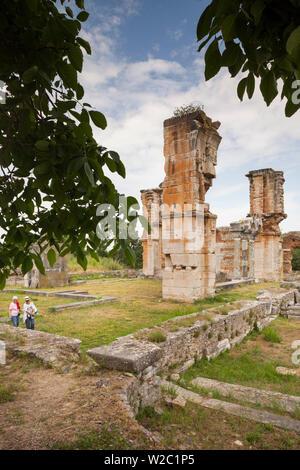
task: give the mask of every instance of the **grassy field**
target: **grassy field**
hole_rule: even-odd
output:
[[[293,341],[300,340],[300,322],[291,321],[281,318],[277,318],[269,327],[265,328],[261,334],[254,332],[248,336],[246,340],[238,346],[209,361],[203,359],[198,362],[184,374],[182,374],[182,378],[188,385],[194,377],[200,376],[218,380],[224,382],[244,385],[262,389],[276,391],[287,394],[300,396],[300,376],[286,376],[276,373],[276,366],[283,366],[289,368],[295,368],[291,358],[293,351],[291,347]]]
[[[62,304],[67,299],[40,297],[33,297],[39,312],[36,323],[36,328],[48,332],[78,338],[82,341],[82,350],[84,351],[90,348],[109,343],[118,337],[132,333],[140,329],[157,325],[173,317],[185,315],[241,299],[255,299],[260,290],[274,284],[256,284],[222,292],[214,297],[198,301],[194,303],[186,303],[171,301],[163,301],[161,297],[161,282],[157,280],[141,279],[131,281],[124,280],[117,282],[91,282],[80,285],[77,290],[86,290],[91,294],[99,296],[116,296],[119,301],[77,309],[70,309],[53,313],[48,313],[48,306]],[[12,296],[2,292],[0,296],[0,313],[6,315],[9,302]]]
[[[88,272],[99,271],[106,271],[121,270],[127,268],[118,261],[111,258],[99,257],[99,261],[97,261],[90,256],[88,256],[88,263],[87,270]],[[76,258],[72,255],[68,255],[68,270],[71,272],[84,272],[81,266],[77,263]]]
[[[271,425],[258,424],[252,421],[242,418],[228,415],[223,412],[204,408],[200,406],[187,402],[185,409],[171,408],[163,406],[160,414],[155,413],[153,407],[148,407],[141,411],[137,418],[140,423],[152,432],[157,432],[161,437],[161,443],[164,449],[169,449],[238,450],[261,450],[274,449],[283,450],[300,449],[300,436],[293,432],[283,431]],[[235,444],[237,440],[242,443],[242,447]]]

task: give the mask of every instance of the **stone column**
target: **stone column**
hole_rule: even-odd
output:
[[[250,183],[250,216],[259,216],[262,220],[262,227],[255,240],[254,249],[254,274],[256,278],[262,281],[277,282],[282,279],[283,269],[283,258],[282,251],[281,232],[279,226],[280,222],[287,217],[284,211],[284,193],[283,189],[284,179],[283,172],[270,169],[263,169],[249,172],[248,176]]]
[[[161,215],[162,193],[162,188],[154,188],[156,189],[141,190],[141,195],[143,207],[143,215],[148,220],[151,230],[149,234],[145,229],[142,238],[143,250],[143,273],[146,275],[160,278],[162,269],[164,262],[162,251],[162,228]]]
[[[163,286],[163,298],[190,301],[215,294],[216,263],[216,216],[210,213],[209,206],[205,201],[205,195],[215,177],[215,166],[217,162],[217,152],[221,139],[217,131],[221,123],[211,121],[204,112],[195,112],[188,115],[169,119],[164,122],[164,144],[165,170],[166,176],[162,185],[163,191],[162,226],[162,249],[165,259],[165,266],[162,272]]]

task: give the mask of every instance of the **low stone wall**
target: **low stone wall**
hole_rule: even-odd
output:
[[[53,367],[66,367],[70,370],[70,364],[78,361],[80,357],[80,347],[81,341],[78,339],[61,336],[35,330],[29,330],[21,328],[15,328],[8,325],[0,324],[0,340],[4,342],[8,350],[12,351],[13,354],[25,354],[41,361],[47,366],[51,365]]]
[[[242,306],[225,314],[218,314],[213,318],[209,318],[213,311],[212,309],[182,317],[177,317],[162,324],[157,328],[140,330],[138,333],[119,338],[108,345],[93,349],[88,351],[88,355],[104,367],[129,371],[134,374],[125,392],[128,400],[135,413],[140,406],[154,405],[161,397],[161,375],[166,375],[171,372],[180,372],[192,366],[195,360],[204,357],[210,359],[241,342],[254,328],[262,329],[280,314],[281,309],[295,304],[296,290],[288,291],[277,290],[277,292],[262,292],[256,301],[241,301]],[[151,332],[158,330],[165,335],[165,340],[158,344],[147,340]],[[191,326],[182,326],[181,322],[190,320]]]

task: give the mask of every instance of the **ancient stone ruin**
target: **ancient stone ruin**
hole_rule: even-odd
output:
[[[221,138],[217,130],[220,126],[220,122],[213,122],[202,110],[180,117],[175,117],[164,121],[164,135],[165,179],[159,188],[142,191],[142,199],[144,207],[144,215],[148,216],[152,229],[151,235],[145,234],[143,239],[144,253],[144,273],[148,275],[161,275],[163,282],[163,297],[187,301],[212,295],[215,291],[216,263],[215,247],[216,237],[216,216],[210,212],[209,206],[205,201],[205,195],[216,175],[217,153]]]
[[[56,261],[53,267],[51,267],[47,258],[47,250],[42,253],[41,256],[45,270],[45,275],[42,275],[35,265],[33,267],[24,277],[24,288],[42,288],[57,287],[61,287],[65,286],[69,284],[68,268],[67,263],[67,257],[59,257],[56,252]]]
[[[300,232],[295,231],[287,233],[283,237],[283,253],[284,263],[283,265],[285,274],[291,274],[293,273],[292,269],[292,265],[293,253],[296,248],[300,248]]]
[[[254,278],[263,281],[280,281],[283,273],[283,260],[281,235],[279,223],[287,217],[284,211],[283,185],[284,181],[283,172],[270,169],[250,171],[247,176],[250,182],[250,213],[246,218],[238,222],[231,223],[229,227],[221,227],[217,229],[217,280],[246,279]]]
[[[217,153],[221,138],[218,132],[220,122],[213,122],[202,110],[179,117],[174,117],[164,122],[165,179],[157,188],[141,191],[144,215],[148,220],[152,230],[149,234],[145,231],[143,237],[143,271],[145,275],[162,278],[163,298],[190,301],[215,294],[216,281],[227,281],[241,279],[254,279],[273,282],[282,279],[283,269],[283,259],[282,240],[279,223],[287,217],[284,211],[283,172],[266,169],[250,171],[248,175],[250,186],[250,212],[246,218],[227,227],[216,228],[217,216],[211,213],[204,198],[216,175]]]

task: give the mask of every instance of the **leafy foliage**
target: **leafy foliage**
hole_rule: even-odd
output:
[[[194,103],[192,103],[188,105],[184,105],[175,109],[173,114],[174,114],[175,117],[180,117],[198,111],[203,111],[204,107],[203,105]]]
[[[300,248],[296,248],[293,253],[292,263],[292,267],[293,271],[300,271]]]
[[[268,107],[279,93],[278,86],[279,81],[283,83],[281,98],[286,98],[285,115],[290,117],[300,108],[300,104],[293,97],[297,85],[296,81],[300,79],[300,0],[212,0],[199,19],[197,30],[197,36],[200,43],[199,52],[207,45],[205,56],[205,77],[207,81],[217,74],[223,66],[227,68],[233,78],[240,72],[247,74],[239,83],[237,90],[239,99],[242,100],[246,92],[250,100],[255,90],[256,78],[260,81],[260,90]]]
[[[97,223],[96,208],[98,204],[109,203],[116,207],[117,228],[120,215],[118,211],[118,192],[106,172],[117,173],[125,179],[125,168],[118,154],[98,144],[93,136],[92,124],[104,131],[107,125],[105,116],[87,103],[81,102],[85,92],[79,81],[79,74],[82,70],[84,53],[91,54],[91,46],[80,34],[81,24],[89,18],[84,6],[84,0],[75,0],[74,5],[64,7],[65,0],[56,5],[56,0],[2,0],[0,8],[0,59],[1,63],[0,78],[6,85],[6,102],[0,106],[0,204],[2,210],[0,222],[1,243],[0,248],[0,288],[4,287],[7,275],[20,266],[24,275],[32,268],[33,262],[43,271],[40,253],[51,245],[62,255],[70,252],[74,254],[81,266],[86,269],[86,254],[97,257],[96,252],[100,242],[95,233]],[[122,248],[134,263],[132,253],[128,248],[128,240],[122,240]],[[52,266],[55,261],[55,250],[49,249],[47,258]],[[128,199],[128,209],[138,202],[133,198]],[[118,248],[120,242],[114,241]],[[32,252],[32,246],[38,247]]]

